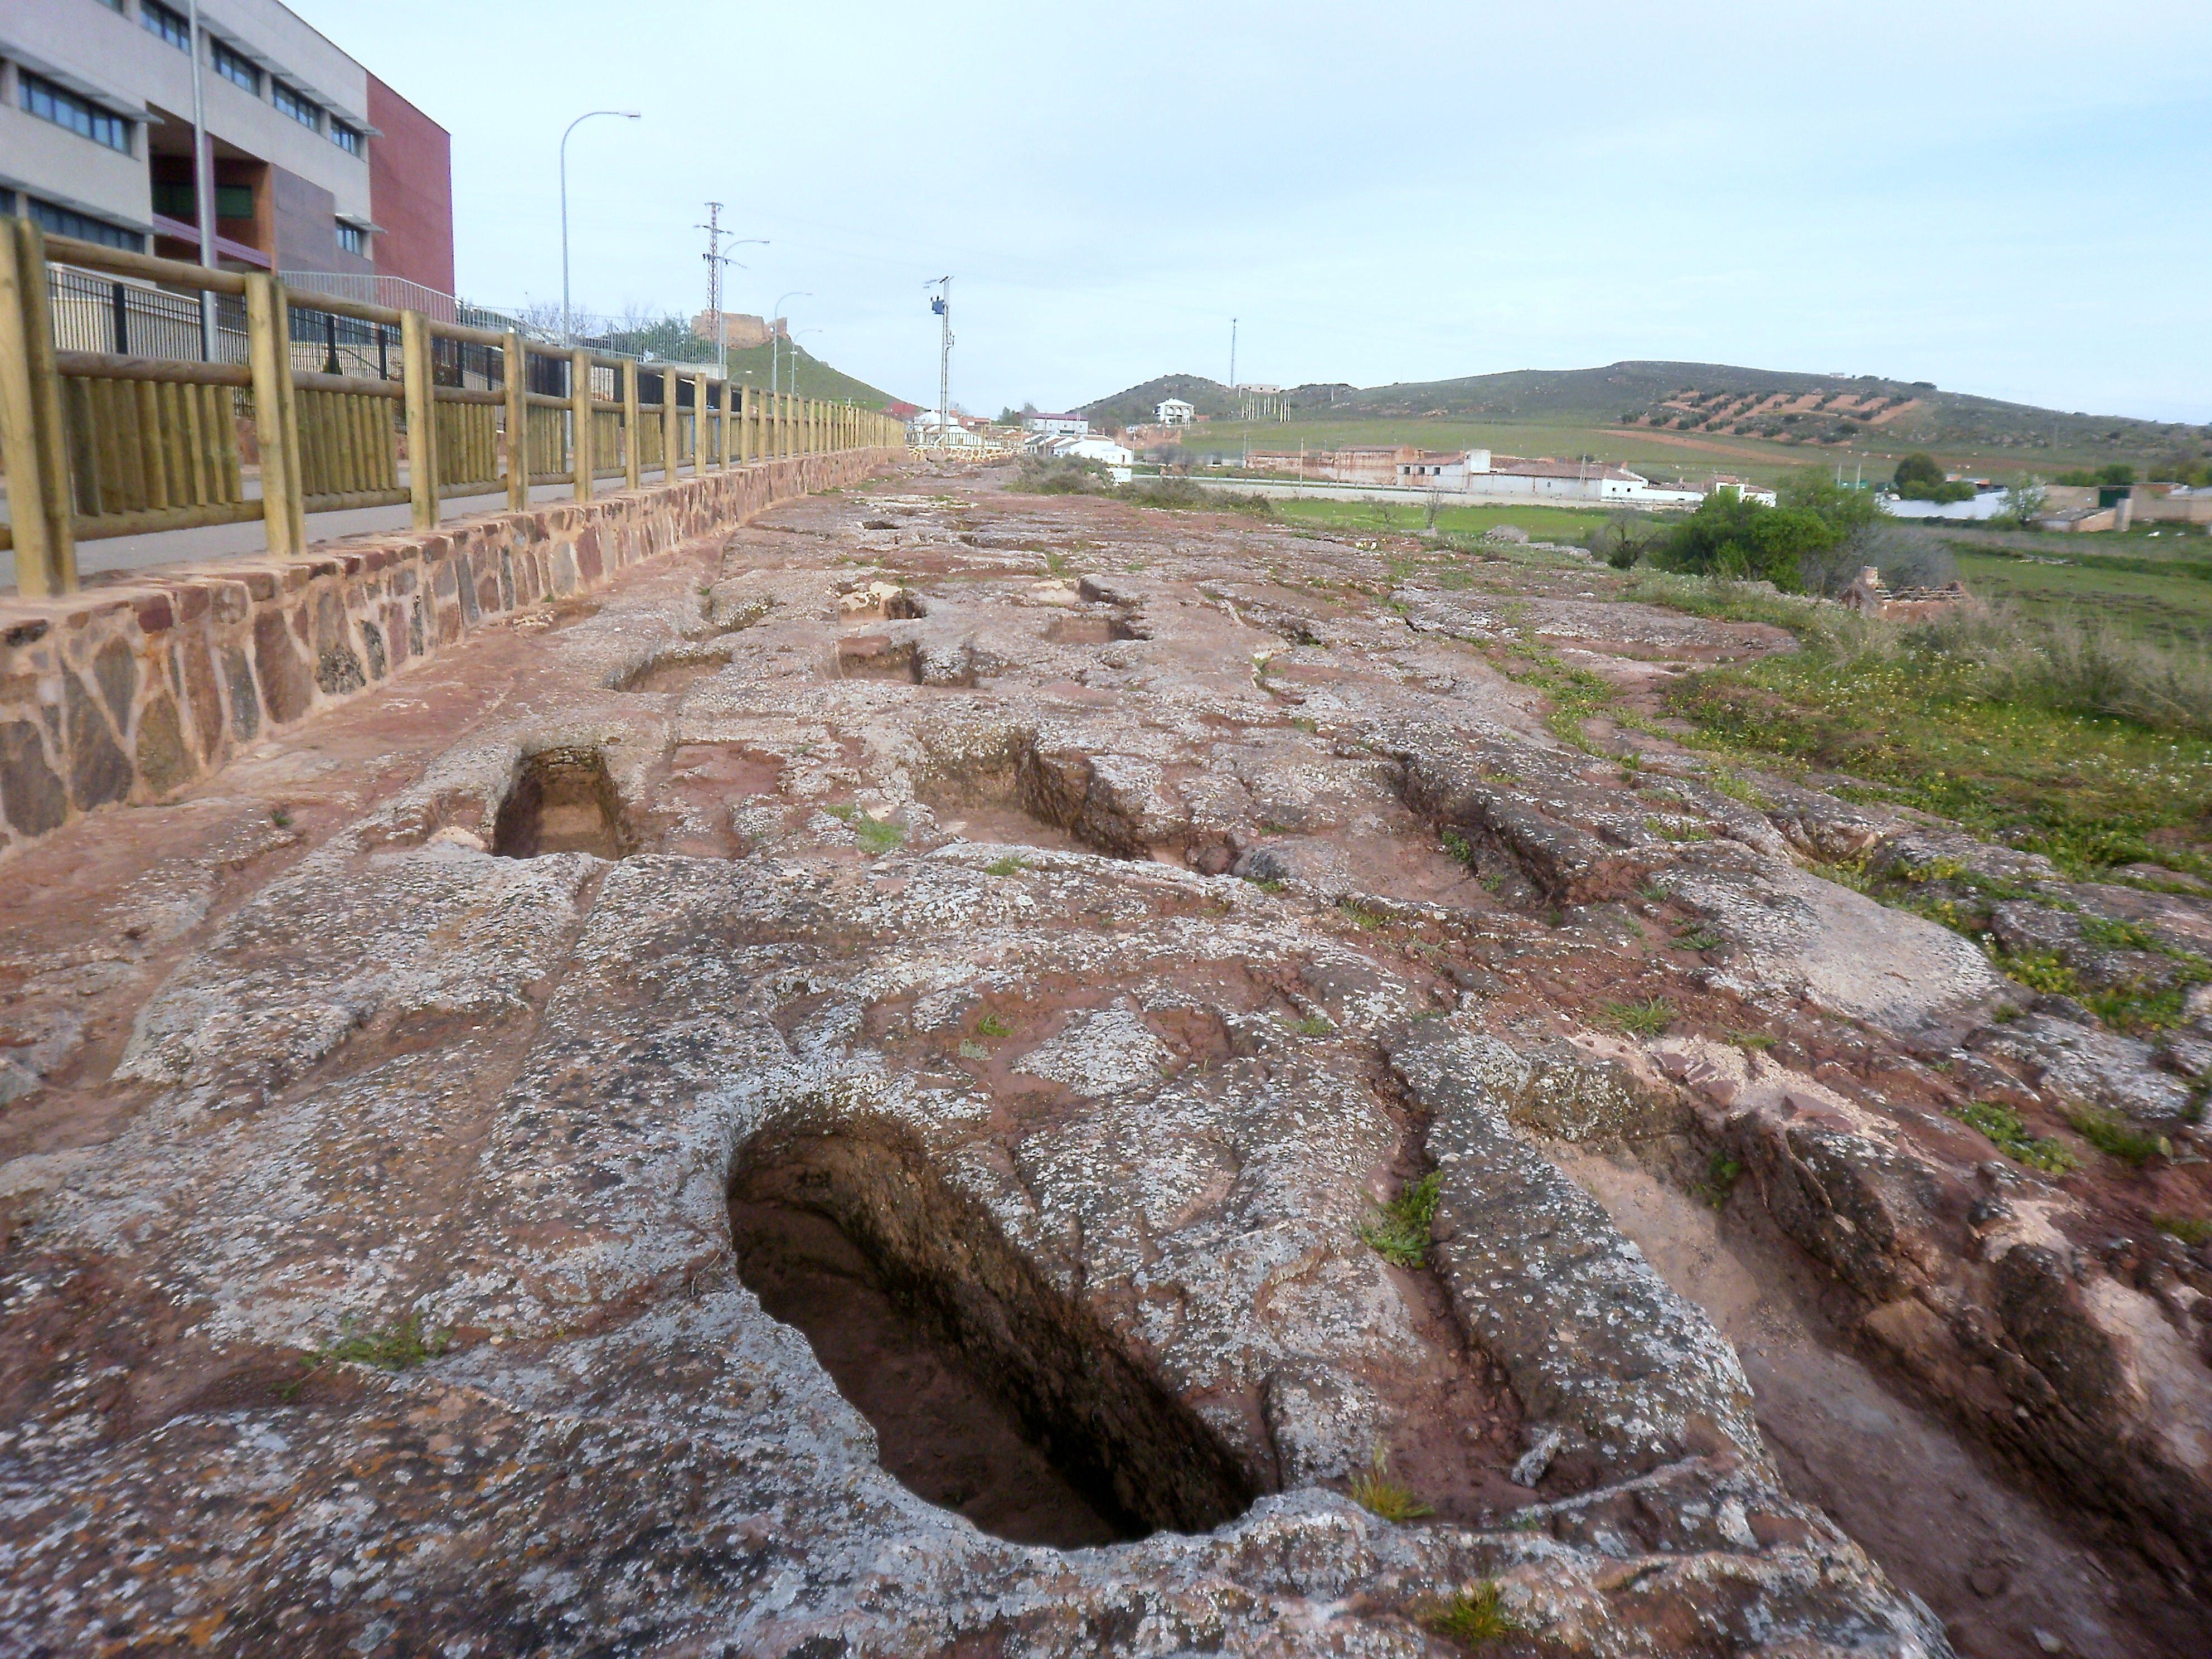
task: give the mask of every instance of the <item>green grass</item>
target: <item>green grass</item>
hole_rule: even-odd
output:
[[[1639,1002],[1607,1002],[1601,1005],[1601,1022],[1621,1034],[1649,1038],[1663,1034],[1677,1016],[1672,1003],[1662,998]]]
[[[1427,1251],[1431,1243],[1434,1217],[1440,1200],[1440,1174],[1432,1173],[1406,1187],[1396,1199],[1371,1211],[1369,1220],[1359,1228],[1358,1237],[1388,1261],[1401,1268],[1417,1269],[1425,1265]]]
[[[1424,1611],[1420,1620],[1429,1630],[1471,1649],[1517,1633],[1521,1627],[1503,1610],[1499,1586],[1489,1582],[1433,1605]]]
[[[2160,1139],[2136,1129],[2116,1115],[2081,1107],[2067,1113],[2069,1126],[2100,1152],[2138,1168],[2165,1152],[2166,1144]]]
[[[861,816],[854,823],[855,835],[862,849],[873,856],[879,856],[902,844],[906,830],[900,825]]]
[[[976,1021],[975,1032],[981,1036],[1001,1040],[1012,1035],[1012,1027],[991,1012],[986,1012]]]
[[[2195,574],[2198,569],[2212,574],[2212,559],[2198,565],[2208,543],[2199,538],[2185,544],[2197,551],[2186,568],[2159,571],[2153,562],[2075,551],[2064,538],[2043,538],[2060,546],[2022,554],[1971,551],[1955,541],[1952,543],[1962,583],[1978,597],[2006,601],[2036,617],[2093,609],[2108,622],[2128,631],[2177,642],[2187,641],[2212,649],[2212,580]],[[2125,568],[2136,564],[2154,565],[2149,570]]]
[[[1440,532],[1475,538],[1500,526],[1516,526],[1535,540],[1575,544],[1603,524],[1607,515],[1603,510],[1516,506],[1446,506],[1438,513],[1434,527]],[[1403,501],[1352,501],[1312,498],[1285,498],[1275,501],[1277,514],[1286,524],[1334,531],[1401,533],[1420,532],[1430,525],[1425,503]]]
[[[1741,1162],[1724,1151],[1716,1150],[1710,1158],[1705,1179],[1694,1186],[1698,1195],[1711,1207],[1717,1210],[1724,1207],[1743,1171]]]
[[[2063,1174],[2079,1167],[2078,1160],[2058,1141],[2031,1135],[2017,1112],[1999,1103],[1976,1102],[1949,1109],[1949,1115],[1978,1131],[2014,1160],[2051,1174]]]
[[[2212,1240],[2212,1218],[2185,1217],[2161,1212],[2153,1215],[2153,1224],[2160,1231],[2191,1247],[2200,1246]]]
[[[1399,1524],[1434,1515],[1435,1510],[1409,1487],[1391,1479],[1387,1450],[1378,1443],[1374,1449],[1370,1468],[1356,1473],[1348,1482],[1348,1493],[1357,1504],[1385,1520]]]
[[[2212,737],[2185,726],[2161,730],[2132,719],[2051,706],[2029,685],[2016,696],[1996,684],[1986,659],[1923,635],[1920,648],[1861,649],[1845,634],[1826,637],[1802,623],[1805,649],[1690,677],[1668,693],[1668,711],[1694,726],[1699,741],[1721,751],[1850,775],[1869,797],[1954,819],[1980,836],[2046,854],[2070,876],[2094,876],[2116,865],[2152,860],[2191,873],[2212,873]]]
[[[1310,1038],[1320,1038],[1334,1035],[1336,1029],[1332,1022],[1325,1017],[1317,1015],[1301,1018],[1290,1022],[1291,1030],[1300,1036]]]
[[[1676,947],[1689,951],[1701,953],[1719,948],[1724,942],[1722,937],[1711,927],[1700,925],[1686,929],[1674,936],[1674,943]]]
[[[994,860],[984,867],[987,873],[999,877],[1012,875],[1027,867],[1026,860],[1018,856],[1008,855]]]
[[[410,1312],[389,1328],[356,1332],[348,1326],[339,1336],[303,1358],[304,1372],[283,1390],[289,1397],[295,1396],[317,1370],[336,1363],[362,1364],[392,1371],[402,1371],[445,1353],[452,1345],[449,1334],[426,1330],[418,1312]]]

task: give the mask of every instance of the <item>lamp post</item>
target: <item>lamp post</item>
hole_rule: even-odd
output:
[[[809,291],[790,291],[778,297],[768,320],[771,333],[771,394],[778,390],[777,368],[780,350],[779,342],[781,337],[776,325],[781,317],[785,301],[793,297],[814,297]]]
[[[580,115],[565,128],[559,147],[562,292],[562,345],[574,345],[570,307],[568,195],[566,179],[566,148],[570,135],[581,122],[600,116],[611,116],[634,120],[641,118],[641,112],[628,110],[596,110]]]

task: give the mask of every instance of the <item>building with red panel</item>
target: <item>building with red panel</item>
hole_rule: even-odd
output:
[[[193,161],[193,84],[197,70],[210,152],[215,263],[232,270],[277,271],[304,286],[408,305],[425,302],[392,277],[449,296],[453,284],[450,139],[443,129],[277,0],[230,0],[202,14],[197,33],[178,0],[18,0],[0,9],[0,210],[31,217],[52,233],[184,260],[201,258],[202,216]]]

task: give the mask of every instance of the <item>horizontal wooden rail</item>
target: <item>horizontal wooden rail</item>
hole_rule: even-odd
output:
[[[19,592],[32,598],[74,591],[77,541],[263,520],[270,552],[289,557],[307,549],[306,515],[407,503],[418,529],[436,525],[444,500],[505,493],[511,510],[526,508],[532,487],[565,483],[584,501],[603,480],[638,488],[649,471],[667,480],[766,459],[902,443],[899,425],[884,413],[732,384],[703,366],[653,363],[543,342],[333,295],[289,293],[270,275],[222,271],[44,234],[28,221],[0,218],[0,433],[12,523],[0,527],[0,550],[12,555]],[[245,300],[246,362],[232,363],[57,349],[48,260],[133,283]],[[260,455],[260,490],[249,495],[241,456],[249,428]],[[495,362],[459,352],[462,376],[491,383],[457,386],[452,343],[495,354]],[[293,307],[346,322],[313,322],[295,339]],[[368,346],[349,331],[355,324],[378,331]],[[562,368],[533,376],[532,357]],[[236,340],[236,309],[223,327]]]

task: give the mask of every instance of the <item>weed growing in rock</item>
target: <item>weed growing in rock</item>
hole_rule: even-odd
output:
[[[1949,1115],[1978,1131],[2014,1160],[2051,1174],[2064,1174],[2080,1167],[2078,1161],[2060,1141],[2033,1136],[2016,1111],[1996,1103],[1972,1102],[1948,1109]]]
[[[1697,1195],[1715,1210],[1724,1208],[1743,1170],[1741,1162],[1725,1151],[1717,1150],[1711,1155],[1705,1179],[1696,1186]]]
[[[1364,1509],[1398,1525],[1435,1514],[1433,1506],[1421,1500],[1412,1489],[1390,1479],[1387,1449],[1378,1443],[1373,1449],[1370,1468],[1355,1474],[1348,1483],[1349,1495]]]
[[[902,843],[905,837],[904,828],[893,823],[862,816],[854,823],[855,833],[862,849],[872,855],[879,856]]]
[[[1339,901],[1338,908],[1340,913],[1357,926],[1364,929],[1376,929],[1389,925],[1389,918],[1381,913],[1367,908],[1356,900],[1347,897]]]
[[[826,814],[848,823],[853,823],[858,815],[858,808],[851,803],[825,804],[822,809]]]
[[[958,1053],[962,1059],[981,1061],[989,1060],[989,1051],[984,1043],[970,1039],[964,1039],[958,1044]]]
[[[1698,842],[1711,840],[1711,831],[1701,824],[1689,823],[1654,816],[1647,816],[1643,822],[1646,829],[1673,842]]]
[[[2081,926],[2085,939],[2091,944],[2103,948],[2163,953],[2162,948],[2150,933],[2137,924],[2085,914],[2081,916]]]
[[[1254,877],[1244,878],[1249,884],[1272,895],[1282,893],[1286,889],[1286,883],[1281,880]]]
[[[975,1029],[978,1035],[986,1038],[1000,1039],[1012,1036],[1012,1028],[994,1014],[987,1012],[977,1021]]]
[[[1429,1607],[1422,1614],[1421,1622],[1432,1632],[1472,1649],[1518,1632],[1520,1626],[1502,1609],[1500,1588],[1494,1583],[1486,1583]]]
[[[2212,1218],[2158,1213],[2152,1217],[2154,1224],[2160,1231],[2193,1248],[2212,1241]]]
[[[1440,1174],[1432,1173],[1406,1187],[1397,1198],[1371,1212],[1368,1222],[1359,1229],[1359,1238],[1395,1266],[1415,1270],[1425,1265],[1427,1249],[1431,1241],[1434,1217],[1440,1198]]]
[[[2165,1152],[2167,1145],[2162,1139],[2137,1130],[2115,1114],[2083,1108],[2068,1111],[2067,1117],[2069,1127],[2099,1152],[2137,1167]]]
[[[270,811],[270,820],[275,828],[281,830],[286,830],[292,826],[293,816],[288,809],[279,806]]]
[[[1771,1049],[1776,1044],[1776,1038],[1769,1034],[1753,1030],[1730,1029],[1724,1033],[1725,1039],[1733,1045],[1742,1048],[1763,1050]]]
[[[1662,998],[1634,1003],[1608,1002],[1601,1006],[1604,1023],[1620,1034],[1648,1038],[1656,1036],[1666,1031],[1677,1015],[1672,1004]]]
[[[1010,855],[995,860],[985,866],[986,873],[998,877],[1010,876],[1027,867],[1027,861],[1020,857]]]
[[[1685,930],[1676,934],[1674,942],[1678,948],[1694,952],[1703,952],[1718,948],[1723,942],[1723,939],[1709,927],[1699,925]]]
[[[1464,836],[1454,830],[1445,830],[1440,836],[1440,843],[1443,850],[1453,859],[1471,870],[1476,870],[1478,855],[1475,849]]]
[[[1291,1029],[1302,1036],[1317,1038],[1332,1035],[1335,1029],[1332,1022],[1324,1016],[1312,1016],[1291,1022]]]
[[[382,1329],[355,1333],[348,1324],[341,1335],[303,1358],[304,1373],[284,1389],[287,1397],[295,1396],[317,1370],[332,1363],[362,1364],[392,1371],[404,1370],[446,1352],[450,1346],[449,1335],[426,1330],[417,1312],[410,1312],[395,1324]]]

